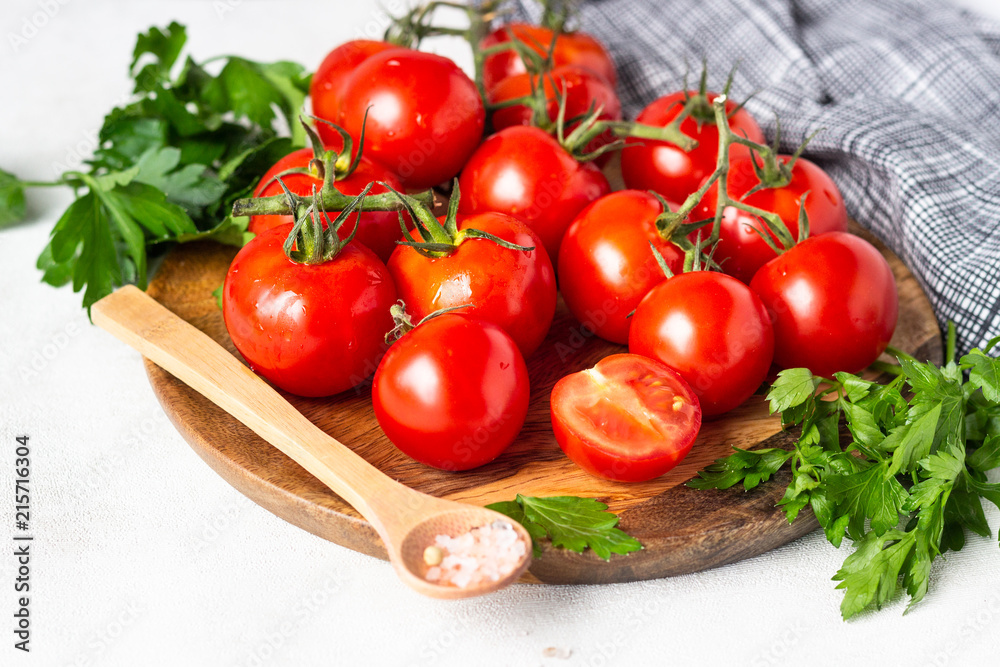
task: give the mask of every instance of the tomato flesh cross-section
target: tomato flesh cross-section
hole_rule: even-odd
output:
[[[557,442],[570,459],[593,475],[616,481],[646,481],[662,475],[678,464],[689,452],[700,429],[702,413],[698,399],[688,384],[675,372],[659,361],[631,354],[616,354],[603,359],[593,367],[564,377],[554,387],[551,396],[551,419]]]

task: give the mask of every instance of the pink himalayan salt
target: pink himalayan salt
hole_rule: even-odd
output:
[[[442,553],[440,564],[429,568],[424,576],[430,582],[463,588],[500,580],[514,571],[526,553],[526,546],[509,522],[498,520],[490,524],[474,528],[458,536],[436,535],[434,544]]]

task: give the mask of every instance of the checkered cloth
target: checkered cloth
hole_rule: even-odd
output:
[[[784,150],[791,150],[816,128],[827,128],[810,144],[806,154],[830,173],[844,194],[850,214],[887,243],[915,273],[926,290],[941,324],[956,322],[960,352],[1000,335],[1000,26],[939,0],[584,0],[579,25],[604,41],[615,58],[620,76],[619,93],[629,118],[658,96],[680,87],[688,62],[696,79],[702,57],[708,57],[710,86],[719,89],[733,64],[740,63],[733,93],[738,100],[757,91],[747,107],[773,137],[775,113],[781,118]],[[531,0],[519,0],[521,17],[538,19],[537,4]]]

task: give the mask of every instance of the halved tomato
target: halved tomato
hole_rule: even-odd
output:
[[[635,482],[653,479],[675,467],[689,452],[700,429],[702,414],[698,398],[684,379],[661,362],[634,354],[616,354],[599,361],[594,367],[564,377],[556,383],[551,394],[551,420],[557,442],[570,459],[589,473],[609,480]]]

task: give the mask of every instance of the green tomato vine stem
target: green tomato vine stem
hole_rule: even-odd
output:
[[[688,218],[712,186],[716,184],[718,193],[714,216],[711,220],[711,231],[698,245],[697,251],[712,246],[719,240],[721,224],[726,208],[733,207],[761,219],[771,233],[761,233],[762,237],[775,252],[780,254],[794,245],[795,241],[780,217],[775,213],[752,206],[739,199],[732,198],[728,191],[728,177],[731,147],[735,144],[745,146],[765,164],[764,170],[777,169],[777,158],[775,149],[735,135],[729,125],[726,104],[728,97],[723,94],[713,100],[712,105],[719,136],[719,147],[716,169],[697,191],[691,194],[676,211],[666,211],[657,219],[657,228],[666,240],[672,241],[683,249],[687,250],[680,237],[680,233],[688,231],[682,221]],[[774,238],[781,243],[782,248],[776,244]],[[803,209],[799,219],[805,218]],[[707,220],[699,224],[708,224]]]
[[[478,45],[488,33],[491,22],[499,15],[500,0],[488,0],[478,6],[445,0],[432,0],[395,19],[386,31],[385,41],[413,48],[417,47],[424,38],[435,36],[458,36],[464,38],[472,48],[475,84],[485,105],[487,104],[487,96],[484,83],[483,74],[485,59],[491,52],[479,49]],[[468,18],[469,24],[468,28],[456,28],[437,26],[430,23],[431,18],[438,8],[447,8],[464,12]]]
[[[69,185],[64,179],[59,179],[54,181],[24,181],[18,180],[17,182],[20,187],[28,188],[59,187]]]
[[[336,190],[324,187],[317,195],[315,199],[311,196],[287,195],[283,194],[260,198],[249,198],[237,200],[233,206],[233,216],[276,215],[294,215],[298,218],[311,206],[318,201],[320,207],[328,211],[341,211],[350,206],[355,198],[344,194]],[[372,195],[367,195],[358,206],[359,211],[400,211],[405,207],[391,192]],[[428,206],[433,205],[434,197],[430,189],[410,196]]]

